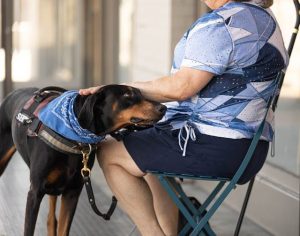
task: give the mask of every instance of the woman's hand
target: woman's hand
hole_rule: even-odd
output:
[[[88,95],[93,94],[101,87],[103,86],[94,86],[96,87],[92,87],[84,89],[80,89],[79,92],[80,95]]]

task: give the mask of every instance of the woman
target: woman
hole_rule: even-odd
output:
[[[262,120],[266,109],[266,102],[274,86],[274,80],[278,72],[286,67],[288,59],[279,28],[270,10],[266,8],[273,4],[271,0],[241,1],[217,0],[203,0],[213,11],[198,19],[187,31],[177,45],[175,49],[171,75],[147,82],[135,82],[129,85],[139,88],[147,98],[161,102],[167,102],[168,110],[163,120],[156,127],[127,135],[121,143],[111,139],[101,143],[98,159],[108,183],[123,208],[136,224],[142,235],[177,235],[177,210],[154,177],[146,174],[147,171],[162,171],[172,173],[232,177],[249,147],[250,141]],[[245,183],[259,171],[265,160],[268,149],[268,142],[272,140],[273,133],[272,122],[273,116],[269,113],[266,126],[253,158],[239,183]],[[81,94],[93,93],[98,87],[80,90]]]

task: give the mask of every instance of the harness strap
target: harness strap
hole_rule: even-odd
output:
[[[82,147],[81,149],[79,145],[79,144],[70,140],[64,138],[46,126],[42,124],[40,128],[37,133],[37,136],[43,141],[51,147],[58,151],[62,152],[66,154],[81,154]]]
[[[46,126],[36,117],[35,117],[29,125],[27,131],[27,135],[31,137],[38,137],[48,145],[54,149],[60,152],[67,154],[81,154],[83,149],[89,149],[89,146],[86,144],[81,144],[65,138],[51,129]],[[96,150],[97,146],[95,145],[91,145],[93,151]]]
[[[28,101],[26,103],[23,108],[22,107],[21,113],[26,115],[27,116],[31,119],[33,119],[38,114],[39,110],[40,110],[52,100],[57,97],[61,94],[59,91],[49,91],[40,90],[36,91],[34,96]]]
[[[38,132],[42,124],[38,118],[36,117],[30,119],[30,123],[28,124],[27,135],[31,137],[35,137],[38,136]]]

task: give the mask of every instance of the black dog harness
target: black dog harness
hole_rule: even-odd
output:
[[[16,120],[22,124],[27,127],[27,135],[30,137],[37,137],[39,138],[52,148],[60,152],[67,154],[75,154],[82,155],[82,159],[83,167],[81,170],[81,174],[84,182],[91,206],[95,213],[100,216],[104,218],[105,220],[109,220],[115,209],[117,204],[117,200],[113,195],[111,205],[107,213],[101,213],[96,205],[92,187],[90,177],[91,171],[87,165],[89,158],[90,154],[97,149],[96,144],[92,144],[78,143],[72,140],[67,139],[54,131],[45,125],[39,120],[38,116],[38,112],[44,107],[51,101],[62,94],[65,90],[58,87],[47,87],[42,89],[35,92],[33,97],[29,99],[21,110],[16,116]]]
[[[39,111],[44,107],[51,101],[62,94],[65,90],[59,88],[53,87],[46,87],[46,88],[36,91],[34,96],[29,100],[18,114],[17,113],[16,119],[24,125],[28,127],[27,131],[27,135],[31,137],[38,137],[42,140],[48,145],[60,152],[67,154],[82,154],[82,150],[89,150],[89,144],[80,143],[67,139],[46,126],[39,120],[38,115]],[[96,150],[96,145],[92,145],[93,150]]]

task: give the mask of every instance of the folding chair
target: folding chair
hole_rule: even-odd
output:
[[[256,147],[259,141],[264,128],[265,122],[269,109],[275,110],[279,96],[279,92],[282,86],[285,74],[282,70],[277,76],[273,93],[268,102],[267,111],[262,122],[252,140],[245,157],[237,171],[231,179],[206,176],[179,175],[170,173],[148,172],[158,177],[159,181],[166,190],[183,215],[187,221],[187,223],[183,228],[179,234],[181,236],[186,236],[192,229],[191,236],[202,235],[216,235],[208,223],[209,220],[217,210],[229,194],[236,186],[240,178],[244,172],[252,157]],[[218,182],[216,186],[201,206],[197,209],[182,189],[180,184],[176,180],[176,178],[183,179],[189,179],[210,181],[214,181]],[[247,205],[255,179],[254,176],[249,183],[242,208],[234,235],[238,235],[243,220]],[[289,57],[291,55],[296,38],[299,27],[300,19],[300,5],[298,0],[293,0],[296,9],[297,17],[294,31],[291,38],[288,50]]]

